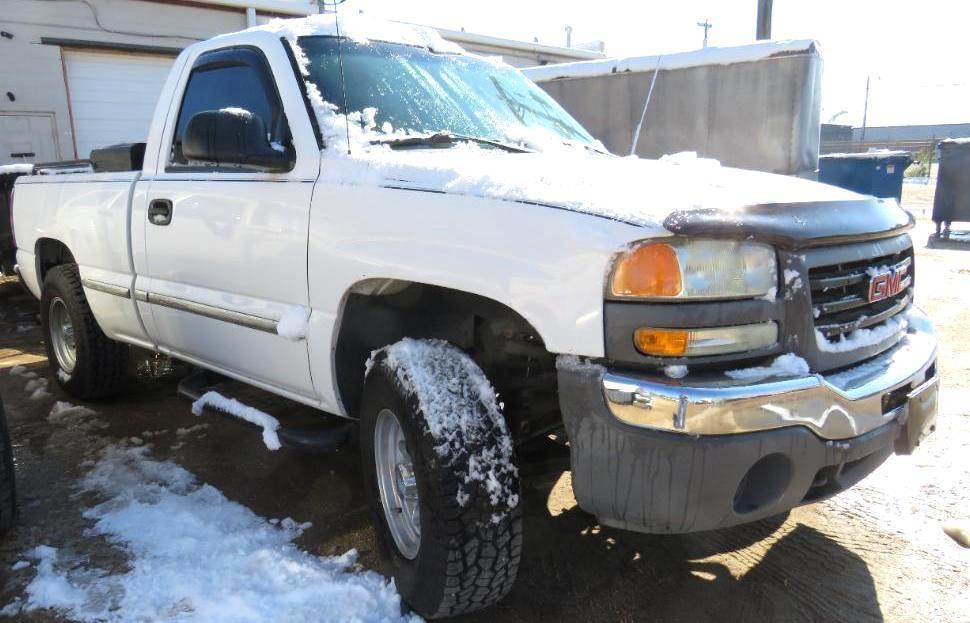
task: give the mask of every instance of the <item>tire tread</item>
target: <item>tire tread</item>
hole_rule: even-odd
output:
[[[75,326],[75,335],[78,342],[78,360],[69,382],[65,383],[57,375],[58,365],[53,353],[49,334],[47,338],[47,351],[50,364],[58,381],[72,396],[86,400],[104,398],[116,394],[122,390],[127,379],[128,355],[128,346],[108,338],[100,328],[87,301],[76,264],[62,264],[49,269],[44,281],[45,294],[50,289],[58,289],[71,311],[76,311],[81,320],[81,326]],[[49,331],[47,320],[47,299],[45,295],[42,311],[45,331]]]

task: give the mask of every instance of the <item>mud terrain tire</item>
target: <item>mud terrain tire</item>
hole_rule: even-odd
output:
[[[450,405],[473,417],[478,429],[459,432],[451,447],[465,449],[442,457],[441,438],[435,439],[422,403],[434,410],[433,396],[421,395],[420,383],[411,382],[416,377],[427,379],[430,371],[421,362],[415,366],[389,363],[386,351],[375,356],[366,378],[362,404],[360,434],[364,486],[373,517],[379,549],[405,602],[419,614],[428,619],[448,617],[481,609],[499,601],[512,589],[520,562],[522,541],[522,518],[517,471],[511,461],[511,439],[484,375],[448,374],[449,382]],[[381,498],[375,433],[381,416],[392,413],[402,431],[417,487],[420,533],[416,555],[405,556],[396,543]],[[506,496],[496,499],[484,482],[468,478],[469,462],[496,455],[505,457],[503,470],[495,472]],[[453,358],[451,370],[472,369],[482,372],[469,357],[456,348],[437,341],[445,359]]]
[[[123,389],[126,379],[129,349],[127,345],[109,339],[103,332],[94,317],[87,302],[76,265],[65,264],[51,268],[46,275],[43,283],[40,317],[50,369],[60,385],[71,396],[84,400],[104,398],[116,394]],[[53,333],[59,330],[51,325],[58,322],[59,318],[70,322],[74,357],[74,366],[68,369],[60,362],[57,352],[58,339]]]

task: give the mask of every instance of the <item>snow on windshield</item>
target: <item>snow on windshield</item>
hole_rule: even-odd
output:
[[[413,46],[379,42],[365,44],[328,37],[312,36],[299,38],[299,45],[310,61],[307,80],[316,85],[326,100],[334,104],[339,112],[374,110],[374,124],[383,131],[385,127],[422,134],[442,132],[487,139],[503,143],[527,143],[531,135],[539,132],[559,143],[570,141],[592,145],[593,138],[547,94],[513,68],[468,55],[440,54]]]
[[[342,66],[336,62],[336,36],[338,28],[333,14],[322,14],[300,19],[277,19],[251,30],[266,31],[288,40],[304,79],[306,92],[328,150],[336,154],[373,151],[377,140],[443,131],[518,143],[533,149],[564,148],[564,143],[577,142],[606,151],[548,95],[499,59],[476,56],[441,38],[434,29],[374,19],[363,15],[340,16],[339,31],[342,38]],[[342,111],[345,98],[349,115]]]
[[[735,210],[751,205],[811,201],[848,201],[862,199],[852,192],[799,179],[722,167],[715,161],[688,152],[656,161],[633,157],[619,158],[597,151],[603,147],[598,141],[570,141],[540,123],[521,123],[504,128],[508,142],[521,144],[542,154],[513,154],[460,141],[448,145],[444,157],[439,149],[392,150],[386,139],[414,134],[381,119],[381,112],[371,105],[344,115],[336,104],[327,100],[311,76],[310,59],[301,45],[301,39],[336,35],[337,30],[333,15],[319,15],[304,19],[275,20],[258,28],[284,38],[291,46],[304,80],[305,89],[323,138],[328,159],[320,182],[340,185],[407,187],[555,206],[637,225],[658,227],[673,212],[702,209]],[[358,46],[374,41],[410,45],[430,50],[470,56],[429,29],[353,15],[340,18],[340,33]],[[482,63],[497,61],[477,58]]]

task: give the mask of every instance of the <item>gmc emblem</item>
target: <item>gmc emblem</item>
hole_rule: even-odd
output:
[[[898,294],[910,285],[907,276],[909,265],[904,265],[893,269],[891,269],[872,275],[869,283],[868,302],[873,303],[889,298]]]

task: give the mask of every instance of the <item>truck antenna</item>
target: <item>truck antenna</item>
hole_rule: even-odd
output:
[[[341,38],[337,6],[343,3],[346,0],[329,0],[333,7],[337,42],[338,62],[342,96],[342,102],[345,120],[345,124],[347,147],[347,154],[351,156],[350,126],[349,117],[349,112],[347,102],[346,86],[342,53]],[[327,2],[324,0],[323,4],[326,6]]]

